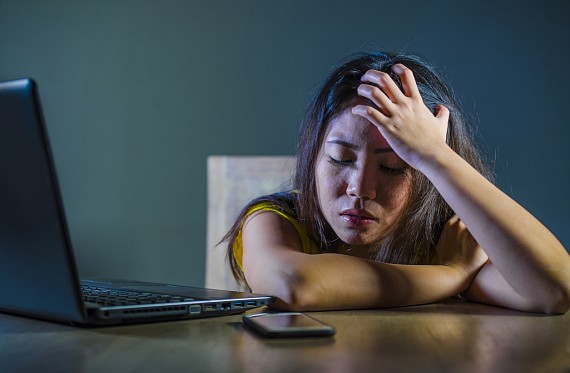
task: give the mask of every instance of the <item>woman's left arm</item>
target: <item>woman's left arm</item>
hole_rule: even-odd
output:
[[[553,234],[528,212],[485,178],[445,143],[445,136],[450,111],[441,105],[434,116],[424,104],[411,71],[403,65],[397,65],[392,69],[400,76],[404,92],[399,89],[387,74],[372,69],[362,77],[363,84],[358,91],[360,95],[370,99],[376,106],[358,105],[353,108],[353,113],[363,116],[376,126],[397,154],[405,161],[428,177],[449,205],[464,223],[472,235],[489,257],[489,261],[481,270],[464,296],[468,299],[526,311],[550,313],[564,313],[570,308],[570,256]]]
[[[471,166],[448,147],[442,147],[429,162],[425,162],[421,170],[432,182],[449,205],[467,226],[469,231],[491,259],[480,271],[470,288],[464,295],[468,299],[528,311],[551,313],[563,313],[568,310],[570,303],[570,257],[562,245],[551,232],[527,211],[486,179]]]

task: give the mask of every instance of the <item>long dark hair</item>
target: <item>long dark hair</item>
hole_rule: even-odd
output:
[[[333,243],[339,239],[324,217],[318,202],[315,173],[317,157],[331,118],[346,108],[349,102],[358,97],[357,89],[365,72],[372,69],[388,73],[402,90],[399,77],[390,70],[393,65],[400,63],[412,70],[425,105],[434,113],[436,106],[442,104],[450,110],[450,116],[447,142],[452,149],[488,179],[492,179],[491,173],[474,141],[473,126],[463,112],[451,88],[432,65],[416,56],[399,53],[370,52],[354,55],[332,71],[315,93],[307,108],[300,130],[297,143],[296,171],[293,183],[296,193],[281,193],[261,197],[249,203],[244,209],[231,229],[224,238],[228,243],[228,257],[234,275],[239,282],[245,283],[243,275],[233,256],[233,244],[245,215],[251,206],[263,200],[271,202],[278,206],[285,212],[297,217],[311,238],[320,248],[321,252],[335,252]],[[430,181],[418,171],[411,170],[412,190],[404,213],[390,235],[373,246],[372,258],[378,261],[405,264],[429,264],[435,256],[435,247],[445,224],[454,213]]]

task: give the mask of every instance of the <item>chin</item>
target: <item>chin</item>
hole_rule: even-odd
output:
[[[373,232],[366,232],[351,230],[343,230],[339,232],[335,231],[339,239],[346,244],[352,246],[365,246],[372,245],[381,241],[386,235],[382,234],[379,232],[374,232],[376,234],[369,234]]]
[[[340,239],[346,244],[353,246],[357,246],[370,245],[378,241],[379,240],[371,240],[367,238],[363,237],[353,236],[346,237],[348,236],[339,236]]]

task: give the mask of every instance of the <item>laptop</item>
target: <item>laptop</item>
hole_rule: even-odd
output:
[[[15,314],[84,326],[94,326],[157,321],[175,320],[235,314],[254,308],[268,305],[271,297],[257,294],[139,281],[115,280],[79,279],[51,152],[39,100],[37,86],[32,79],[20,79],[0,83],[0,311]]]

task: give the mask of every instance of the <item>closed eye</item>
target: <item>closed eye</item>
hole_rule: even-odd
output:
[[[330,156],[327,157],[329,158],[328,162],[333,165],[338,166],[348,166],[354,163],[354,161],[350,160],[339,160],[334,158]]]
[[[399,168],[391,167],[383,165],[379,165],[379,169],[383,172],[390,175],[401,175],[405,173],[406,172],[406,168]],[[342,160],[336,159],[330,156],[328,156],[328,162],[333,165],[339,167],[343,167],[350,166],[354,164],[354,161],[350,159]]]
[[[407,168],[393,168],[386,166],[381,165],[380,168],[380,170],[390,175],[400,175],[405,173],[406,169]]]

